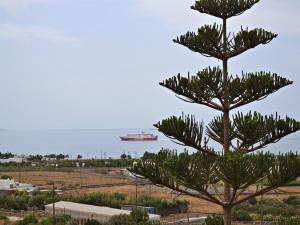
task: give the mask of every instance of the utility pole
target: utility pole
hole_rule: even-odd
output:
[[[53,225],[57,224],[56,223],[55,216],[55,192],[54,181],[52,181],[52,203],[53,209],[52,207],[53,213],[52,211],[53,221]]]
[[[138,198],[137,200],[138,196],[138,189],[137,176],[135,179],[136,190],[135,191],[135,197],[136,203],[135,201],[136,205],[136,209],[138,205]]]
[[[20,184],[21,182],[21,163],[19,163],[19,165],[18,170],[19,168],[18,173],[18,179]]]

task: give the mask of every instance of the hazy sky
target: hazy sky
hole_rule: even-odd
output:
[[[174,44],[171,40],[189,30],[194,30],[202,24],[221,21],[188,9],[193,2],[188,0],[0,0],[0,127],[8,129],[33,129],[48,128],[52,129],[93,128],[128,128],[151,127],[153,123],[170,115],[180,115],[182,111],[196,115],[199,120],[207,121],[217,114],[206,108],[182,102],[169,91],[159,86],[158,82],[179,72],[185,74],[189,72],[193,73],[207,66],[220,64],[217,60],[205,58],[181,46]],[[241,25],[251,28],[260,27],[279,33],[279,37],[268,45],[258,47],[230,61],[230,73],[250,72],[264,70],[275,72],[294,80],[295,84],[282,90],[263,101],[241,108],[245,111],[250,109],[257,110],[265,114],[277,111],[281,115],[289,115],[300,119],[300,77],[298,73],[300,57],[300,2],[295,0],[262,0],[260,4],[241,16],[230,20],[230,31],[237,31]]]

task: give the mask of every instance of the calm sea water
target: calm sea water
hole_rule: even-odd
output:
[[[0,131],[0,151],[4,152],[8,151],[17,154],[39,154],[43,155],[52,153],[59,154],[69,154],[69,156],[75,158],[79,154],[86,158],[119,158],[122,153],[129,154],[134,157],[141,157],[145,151],[152,152],[158,152],[162,147],[166,148],[182,150],[184,148],[176,144],[171,141],[162,134],[152,129],[95,129],[93,130],[10,130]],[[267,150],[274,152],[287,152],[291,150],[300,152],[300,133],[296,134],[293,134],[285,138],[278,143],[270,146]],[[119,136],[129,133],[140,133],[141,131],[152,133],[159,136],[159,141],[139,142],[121,142]]]

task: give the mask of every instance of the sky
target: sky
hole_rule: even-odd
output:
[[[175,97],[173,93],[160,86],[159,82],[178,73],[185,75],[189,72],[193,74],[208,66],[222,65],[216,59],[204,57],[172,42],[172,38],[193,30],[206,23],[222,22],[216,18],[198,13],[189,8],[194,2],[189,0],[0,0],[0,128],[9,129],[87,129],[122,128],[151,128],[154,123],[171,115],[179,115],[183,112],[187,114],[195,114],[197,119],[206,123],[219,113],[199,105],[186,103]],[[261,0],[261,2],[241,16],[229,20],[229,28],[232,33],[238,31],[241,26],[252,28],[261,27],[279,34],[278,38],[267,45],[261,46],[229,61],[229,71],[233,74],[242,74],[240,72],[271,71],[295,81],[293,85],[283,89],[264,100],[241,108],[241,111],[257,110],[263,114],[277,113],[300,119],[300,78],[298,71],[300,56],[300,14],[300,2],[295,0]]]

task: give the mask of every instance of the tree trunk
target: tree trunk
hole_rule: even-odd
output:
[[[223,208],[224,214],[224,225],[231,225],[231,216],[232,208],[230,207],[225,207]]]
[[[230,117],[229,107],[230,105],[229,100],[228,79],[228,60],[224,58],[223,63],[223,91],[224,89],[223,98],[224,104],[223,119],[223,123],[224,127],[223,128],[224,134],[223,145],[224,153],[230,151]],[[228,54],[227,53],[227,23],[226,19],[223,19],[223,33],[224,55]],[[231,198],[231,190],[230,186],[226,183],[224,185],[224,201],[227,205],[230,202]],[[230,206],[228,207],[224,207],[224,224],[227,225],[231,225],[231,208]]]

